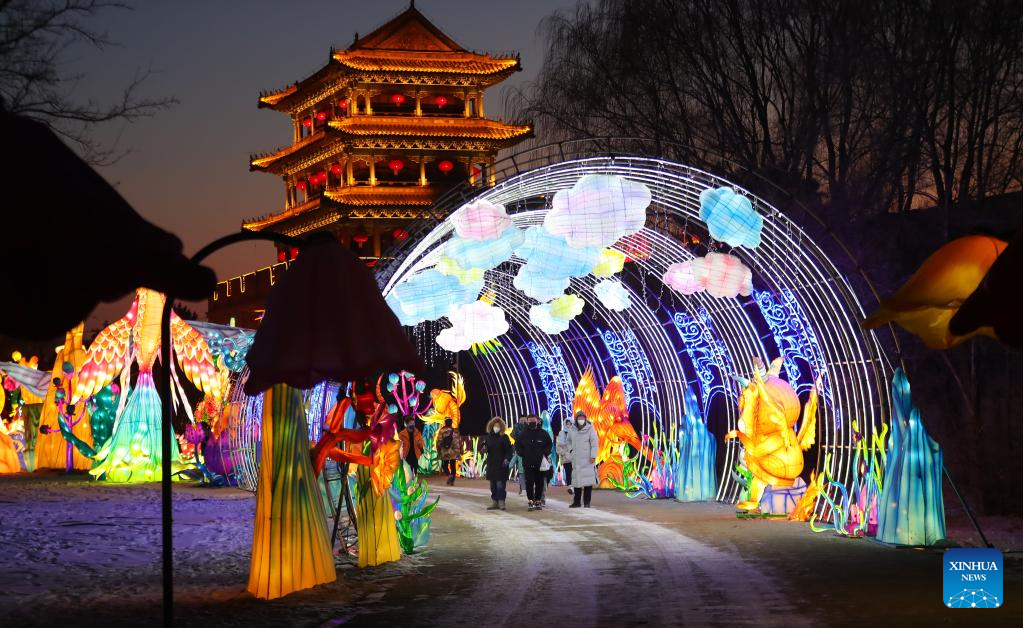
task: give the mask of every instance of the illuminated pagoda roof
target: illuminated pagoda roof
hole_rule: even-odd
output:
[[[283,174],[291,168],[300,167],[311,158],[323,158],[342,151],[346,147],[342,143],[360,145],[365,144],[374,148],[407,148],[401,142],[389,141],[407,138],[429,139],[432,148],[459,150],[459,140],[473,140],[486,143],[489,148],[500,149],[530,135],[532,129],[527,125],[516,125],[484,118],[434,118],[399,116],[355,116],[331,121],[327,127],[289,146],[270,153],[256,156],[250,160],[250,170]]]
[[[416,219],[429,217],[429,207],[442,189],[434,186],[413,186],[401,187],[379,186],[352,186],[326,191],[323,195],[280,212],[244,221],[243,229],[257,231],[273,226],[274,230],[292,235],[298,235],[334,221],[343,215],[349,218],[402,219]],[[381,213],[380,208],[388,208],[386,212]]]
[[[497,83],[522,67],[518,56],[470,52],[446,35],[413,6],[364,37],[359,37],[345,50],[331,50],[328,63],[309,77],[282,89],[259,95],[259,106],[287,112],[297,111],[346,87],[351,79],[380,83],[400,83],[405,84],[487,86]]]

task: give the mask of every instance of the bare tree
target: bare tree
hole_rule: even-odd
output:
[[[107,146],[96,140],[90,132],[96,125],[116,121],[130,122],[148,116],[175,103],[174,98],[148,98],[139,96],[139,88],[150,74],[149,70],[140,70],[126,85],[118,98],[107,104],[75,99],[72,92],[75,83],[82,76],[65,73],[65,54],[75,45],[84,45],[103,50],[113,45],[106,34],[90,27],[89,22],[103,11],[128,9],[123,3],[106,0],[0,0],[0,108],[43,122],[77,148],[84,158],[96,165],[109,164],[121,155],[114,146]]]

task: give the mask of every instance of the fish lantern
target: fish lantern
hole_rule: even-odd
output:
[[[391,169],[395,176],[404,168],[405,164],[401,159],[392,159],[387,166]]]
[[[438,168],[443,174],[447,175],[452,171],[454,166],[452,161],[448,160],[443,160],[438,163]]]

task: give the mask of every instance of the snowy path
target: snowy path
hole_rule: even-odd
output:
[[[786,617],[789,626],[811,625],[798,616],[798,605],[787,599],[782,587],[754,565],[731,552],[713,548],[657,524],[597,509],[568,509],[567,504],[551,499],[545,511],[529,513],[519,499],[509,499],[509,512],[483,511],[489,495],[485,490],[455,487],[437,487],[434,493],[441,496],[440,508],[475,529],[472,545],[485,551],[483,580],[501,586],[474,586],[453,610],[450,618],[496,626],[519,626],[531,618],[553,626],[616,625],[743,625],[762,624],[765,616]],[[748,615],[736,612],[740,607],[752,610]]]

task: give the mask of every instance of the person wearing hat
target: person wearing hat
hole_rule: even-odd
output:
[[[573,490],[573,503],[568,507],[575,508],[583,506],[589,509],[593,487],[597,482],[595,464],[599,449],[597,435],[584,412],[580,411],[575,414],[575,424],[570,439],[570,459],[573,470],[572,484]]]
[[[549,456],[551,452],[553,444],[551,436],[540,427],[539,417],[530,414],[526,419],[527,427],[516,441],[516,450],[521,458],[525,474],[526,491],[529,502],[529,511],[542,510],[542,504],[543,490],[550,464]]]

